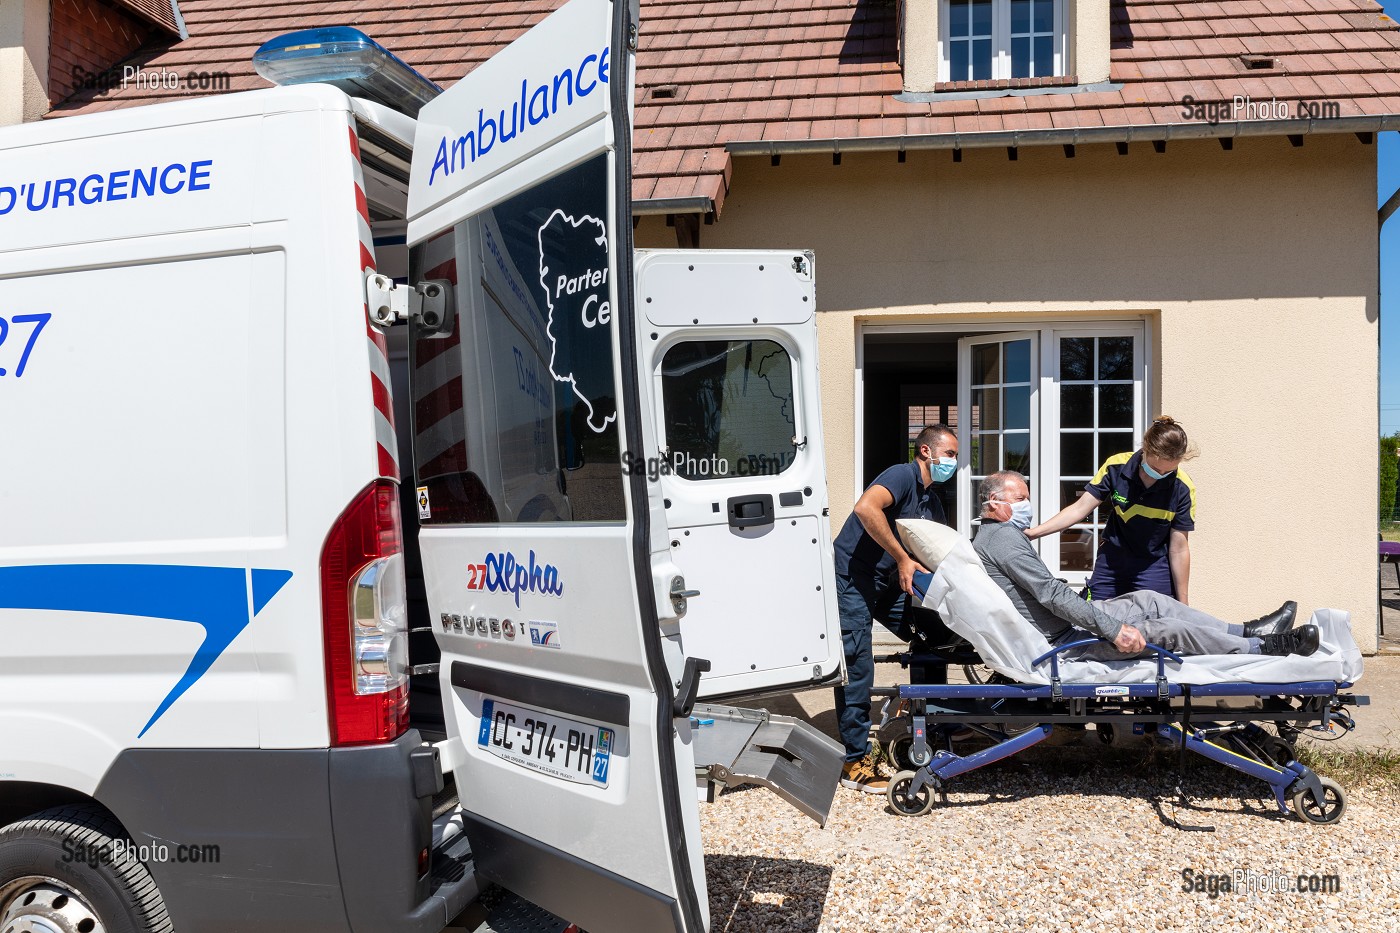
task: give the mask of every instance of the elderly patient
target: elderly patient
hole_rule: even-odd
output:
[[[1068,657],[1105,661],[1124,660],[1148,655],[1144,645],[1150,642],[1182,655],[1257,653],[1269,655],[1312,655],[1319,646],[1319,630],[1314,624],[1292,629],[1297,603],[1290,602],[1267,616],[1242,624],[1230,624],[1154,591],[1139,591],[1100,601],[1084,601],[1065,583],[1056,579],[1034,550],[1023,530],[1031,525],[1033,513],[1027,485],[1017,472],[999,472],[984,478],[979,489],[982,523],[972,544],[990,577],[1007,593],[1018,612],[1040,629],[1053,646],[1096,636],[1104,640],[1069,653]]]

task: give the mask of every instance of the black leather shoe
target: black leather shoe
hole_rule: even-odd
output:
[[[1320,643],[1320,632],[1318,626],[1309,624],[1288,632],[1261,636],[1261,654],[1277,656],[1293,655],[1310,656],[1318,650]]]
[[[1244,623],[1244,633],[1246,637],[1260,637],[1279,634],[1289,631],[1292,627],[1296,616],[1297,604],[1291,600],[1286,602],[1277,610],[1260,618]]]

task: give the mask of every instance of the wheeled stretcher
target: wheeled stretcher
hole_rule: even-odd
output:
[[[1097,662],[1066,659],[1093,639],[1054,646],[1016,611],[1005,594],[989,579],[966,538],[934,522],[900,521],[901,538],[919,560],[937,573],[916,575],[915,590],[924,608],[936,610],[950,630],[965,641],[960,645],[921,645],[897,658],[914,669],[940,663],[966,664],[979,684],[911,684],[874,692],[888,696],[893,709],[879,735],[899,771],[889,785],[888,800],[897,813],[913,816],[928,812],[958,776],[1016,754],[1048,738],[1055,726],[1094,727],[1103,742],[1127,735],[1153,736],[1269,783],[1280,811],[1320,825],[1337,821],[1346,810],[1344,789],[1297,761],[1294,741],[1309,730],[1333,739],[1355,728],[1349,709],[1369,702],[1350,691],[1361,672],[1361,657],[1350,635],[1347,613],[1322,609],[1310,620],[1321,629],[1322,647],[1309,658],[1248,655],[1182,657],[1156,645],[1148,645],[1152,657],[1122,662]],[[970,730],[993,744],[963,755],[954,750],[953,736]]]

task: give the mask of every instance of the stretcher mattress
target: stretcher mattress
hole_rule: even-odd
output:
[[[934,573],[922,606],[939,612],[948,627],[969,641],[989,667],[1022,684],[1050,684],[1050,662],[1031,663],[1052,649],[1044,634],[1017,612],[1007,595],[989,578],[969,541],[955,530],[930,520],[898,520],[900,538],[919,562]],[[1312,656],[1210,655],[1186,657],[1181,664],[1168,660],[1165,673],[1169,682],[1185,684],[1250,683],[1276,684],[1309,681],[1357,682],[1362,673],[1362,656],[1350,634],[1349,613],[1331,608],[1314,611],[1310,621],[1320,627],[1321,647]],[[1152,683],[1158,675],[1155,657],[1123,662],[1060,661],[1060,679],[1067,683]]]

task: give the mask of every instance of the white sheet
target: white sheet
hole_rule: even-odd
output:
[[[987,665],[1020,683],[1049,684],[1049,660],[1036,667],[1031,662],[1051,649],[1044,635],[1016,611],[1009,598],[987,575],[970,542],[955,531],[937,523],[918,520],[900,520],[900,537],[924,566],[936,571],[923,605],[939,612],[948,626],[975,646]],[[1305,681],[1357,682],[1362,674],[1362,657],[1350,634],[1348,612],[1323,608],[1312,615],[1311,622],[1320,627],[1321,647],[1311,656],[1212,655],[1187,657],[1182,665],[1168,660],[1165,673],[1170,682],[1187,684],[1240,683],[1285,683]],[[1064,682],[1152,683],[1156,678],[1156,659],[1119,662],[1060,661],[1060,678]]]

